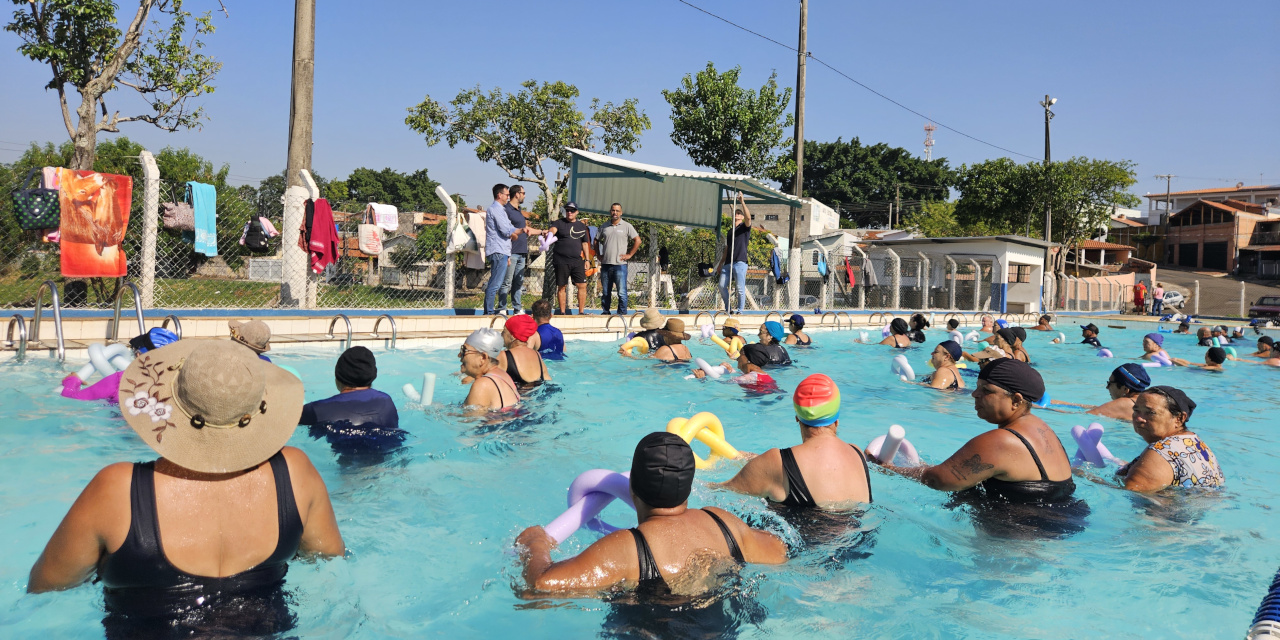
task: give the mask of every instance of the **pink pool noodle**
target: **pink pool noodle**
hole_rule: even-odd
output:
[[[70,375],[63,379],[62,383],[63,387],[61,393],[62,397],[85,401],[107,400],[113,404],[119,404],[118,391],[123,372],[116,372],[87,387],[83,387],[83,381],[75,374]]]

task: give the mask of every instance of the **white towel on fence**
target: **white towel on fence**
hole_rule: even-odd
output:
[[[390,231],[397,231],[399,226],[398,211],[396,207],[392,205],[373,203],[368,203],[366,212],[376,225],[385,230]]]

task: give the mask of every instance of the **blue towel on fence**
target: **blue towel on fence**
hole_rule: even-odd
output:
[[[217,194],[215,186],[192,181],[187,183],[190,189],[192,205],[194,210],[195,242],[194,250],[206,256],[211,257],[217,256],[216,205]]]

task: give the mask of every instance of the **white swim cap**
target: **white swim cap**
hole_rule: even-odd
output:
[[[496,359],[506,344],[501,334],[493,328],[482,328],[476,330],[465,340],[465,344],[470,346],[492,358]]]

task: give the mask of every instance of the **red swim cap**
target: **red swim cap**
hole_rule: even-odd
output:
[[[517,340],[525,341],[533,335],[537,330],[537,324],[532,316],[525,314],[520,314],[509,317],[503,327]]]

